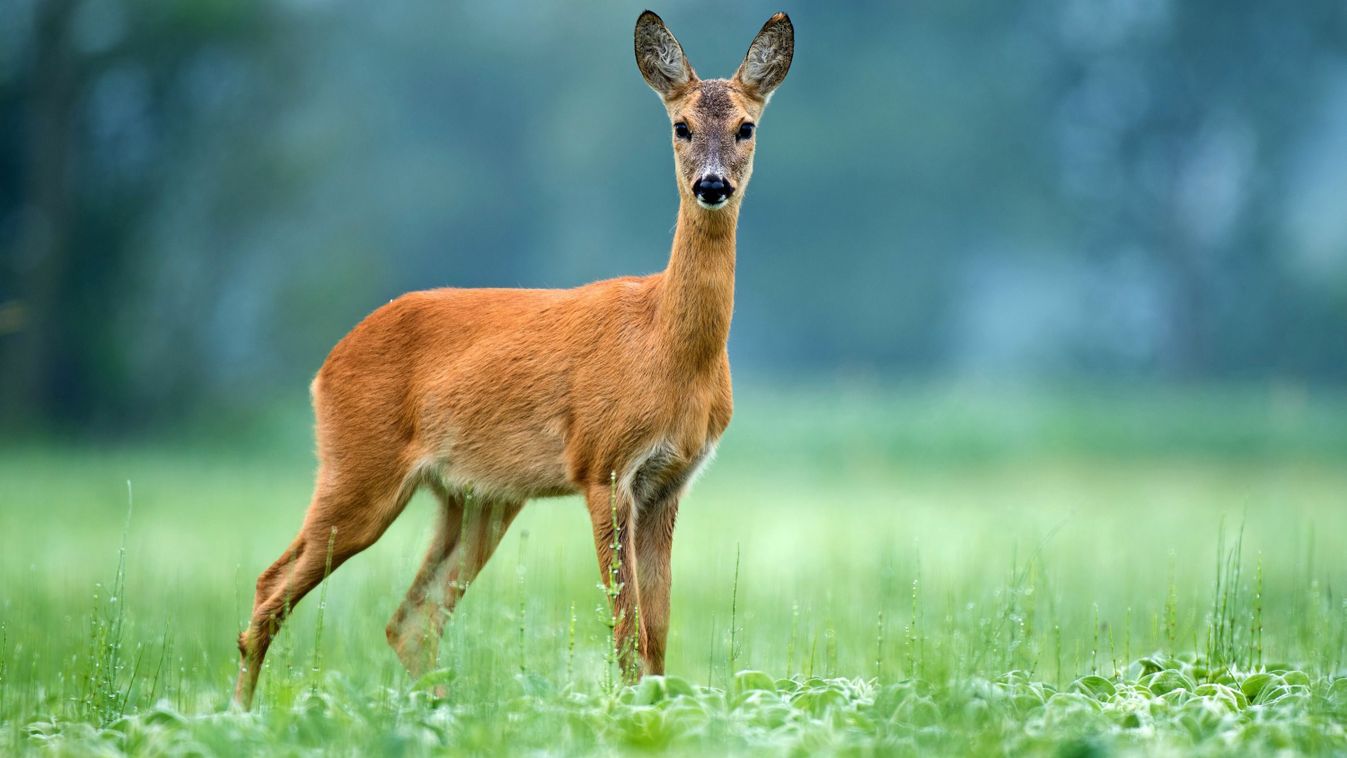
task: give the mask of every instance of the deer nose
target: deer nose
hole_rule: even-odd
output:
[[[694,183],[693,188],[694,195],[703,202],[711,205],[715,205],[725,201],[732,195],[734,190],[727,178],[714,174],[701,177]]]

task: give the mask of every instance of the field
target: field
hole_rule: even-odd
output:
[[[312,469],[307,415],[291,409],[262,425],[211,429],[167,442],[120,446],[0,441],[0,752],[195,754],[396,753],[618,753],[658,749],[681,753],[1224,753],[1347,752],[1347,399],[1291,389],[1148,393],[1097,390],[1042,393],[850,387],[784,391],[740,386],[738,413],[715,464],[683,503],[675,547],[669,674],[625,689],[613,684],[604,604],[585,511],[576,500],[540,501],[526,509],[449,624],[438,673],[410,683],[384,643],[384,627],[419,563],[431,521],[429,501],[420,495],[381,543],[347,564],[302,604],[269,656],[254,714],[229,711],[237,633],[249,609],[252,580],[288,543],[307,503]]]

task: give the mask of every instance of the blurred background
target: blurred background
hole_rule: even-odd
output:
[[[1111,0],[831,2],[785,4],[797,27],[796,61],[761,124],[755,177],[741,219],[732,338],[737,413],[714,467],[682,505],[676,551],[669,670],[720,686],[738,668],[854,676],[995,676],[1017,668],[1062,685],[1153,651],[1210,651],[1215,593],[1245,592],[1240,643],[1269,657],[1347,673],[1347,274],[1347,7],[1341,0]],[[611,2],[354,3],[331,0],[0,0],[0,745],[18,745],[33,719],[84,720],[98,691],[123,708],[149,707],[166,692],[184,713],[220,708],[236,672],[235,640],[258,574],[291,539],[311,493],[313,462],[308,382],[333,344],[369,312],[405,291],[442,286],[565,287],[664,267],[677,208],[668,118],[634,66],[631,34],[640,5]],[[575,499],[525,510],[455,617],[444,655],[463,675],[465,702],[499,703],[513,685],[493,673],[528,666],[560,685],[597,681],[606,645],[589,522]],[[401,681],[381,626],[405,590],[427,542],[433,504],[422,494],[384,539],[331,578],[330,664],[366,688]],[[657,7],[703,76],[729,76],[777,2],[670,2]],[[309,690],[294,662],[319,653],[322,602],[301,605],[263,701]],[[98,633],[126,615],[125,641],[176,671],[163,689],[109,663]],[[1221,583],[1219,561],[1246,571]]]
[[[332,344],[370,310],[407,290],[444,286],[564,287],[664,266],[676,205],[666,117],[632,62],[631,27],[639,8],[625,3],[347,3],[316,0],[0,0],[0,422],[8,434],[123,435],[153,432],[205,414],[227,420],[306,403],[307,382]],[[1241,387],[1292,395],[1342,387],[1347,367],[1347,11],[1337,0],[1292,3],[1077,0],[993,4],[965,2],[801,3],[789,8],[798,30],[796,62],[763,122],[755,180],[742,219],[732,356],[738,380],[768,384],[1052,386]],[[774,3],[674,3],[658,8],[703,76],[729,76]]]

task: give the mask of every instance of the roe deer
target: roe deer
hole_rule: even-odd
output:
[[[670,118],[680,204],[669,263],[661,274],[605,280],[570,290],[440,289],[407,294],[374,311],[335,346],[312,383],[318,461],[315,490],[298,537],[258,579],[250,623],[238,640],[242,659],[234,700],[249,708],[266,651],[289,610],[332,570],[379,538],[418,488],[426,485],[439,499],[437,532],[410,589],[386,628],[388,641],[413,677],[434,665],[445,618],[497,546],[506,529],[528,499],[580,493],[586,498],[600,570],[606,583],[616,544],[622,558],[617,576],[615,639],[625,677],[634,678],[637,659],[645,673],[663,673],[668,624],[671,544],[679,500],[698,468],[709,459],[732,414],[727,344],[732,312],[736,229],[740,203],[752,171],[756,124],[793,60],[793,26],[784,13],[765,23],[734,76],[727,80],[699,80],[678,42],[657,15],[646,10],[636,21],[635,59],[646,82],[661,96]]]

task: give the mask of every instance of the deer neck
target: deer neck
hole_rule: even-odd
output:
[[[735,242],[738,212],[738,202],[716,211],[703,210],[692,201],[684,199],[680,207],[669,264],[664,273],[658,301],[656,319],[663,347],[673,364],[695,370],[714,364],[725,352],[733,309]]]

